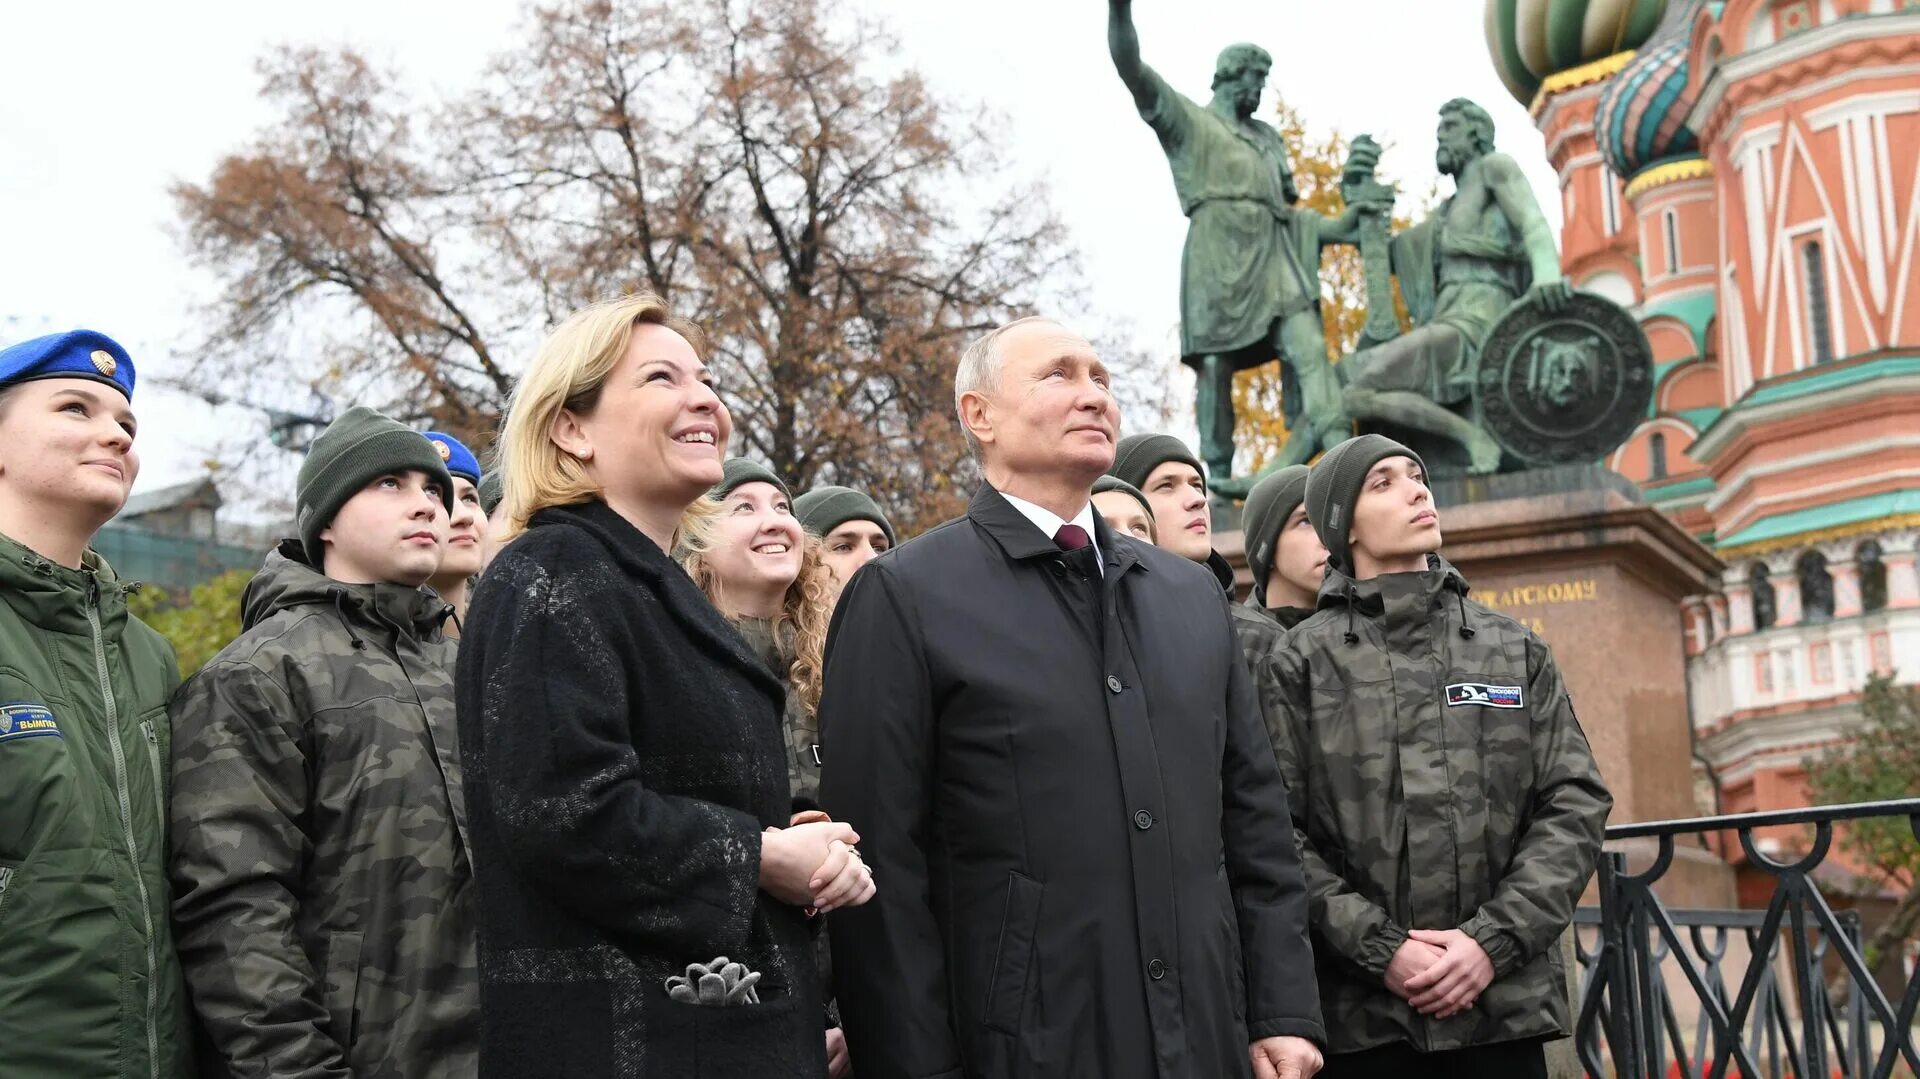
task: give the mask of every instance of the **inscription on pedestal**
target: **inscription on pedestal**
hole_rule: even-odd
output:
[[[1593,603],[1600,597],[1599,581],[1592,577],[1571,577],[1539,583],[1515,584],[1472,593],[1473,597],[1484,605],[1515,619],[1537,634],[1544,636],[1547,632],[1546,623],[1551,613],[1540,609],[1570,604]]]

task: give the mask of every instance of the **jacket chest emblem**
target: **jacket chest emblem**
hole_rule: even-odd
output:
[[[1496,685],[1481,683],[1457,683],[1446,686],[1446,702],[1448,707],[1475,706],[1509,709],[1521,709],[1524,705],[1522,687]]]
[[[0,742],[43,736],[64,737],[51,711],[43,704],[36,702],[0,702]]]

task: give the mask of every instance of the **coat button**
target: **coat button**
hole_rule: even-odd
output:
[[[1122,692],[1122,684],[1116,675],[1109,675],[1106,680],[1106,685],[1111,693],[1118,694]]]
[[[1133,819],[1137,828],[1143,831],[1150,829],[1154,822],[1154,818],[1150,812],[1143,809],[1135,813]]]
[[[1167,972],[1167,966],[1161,959],[1152,959],[1148,965],[1148,972],[1150,977],[1154,980],[1160,980],[1164,978]]]

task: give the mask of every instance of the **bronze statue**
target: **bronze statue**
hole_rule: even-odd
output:
[[[1329,362],[1318,304],[1320,247],[1358,241],[1359,208],[1332,219],[1296,206],[1298,197],[1281,135],[1255,116],[1272,66],[1271,54],[1252,44],[1231,44],[1218,55],[1211,101],[1203,107],[1171,88],[1141,57],[1129,0],[1109,0],[1109,47],[1115,67],[1165,152],[1183,213],[1191,220],[1182,258],[1181,359],[1197,373],[1196,414],[1203,463],[1217,480],[1231,476],[1235,419],[1231,396],[1233,374],[1280,357],[1287,366],[1285,409],[1290,427],[1304,414],[1310,428],[1348,433],[1350,426],[1341,413],[1339,382]],[[1362,153],[1377,156],[1377,147],[1357,147]]]
[[[1457,97],[1441,107],[1435,165],[1456,181],[1456,190],[1432,219],[1397,236],[1392,245],[1394,267],[1419,325],[1405,335],[1353,356],[1347,366],[1346,412],[1359,422],[1386,422],[1454,441],[1467,450],[1470,473],[1490,473],[1500,468],[1502,451],[1498,441],[1455,408],[1471,398],[1478,350],[1496,321],[1523,296],[1551,315],[1565,306],[1572,291],[1561,272],[1552,234],[1523,174],[1512,157],[1494,151],[1492,118],[1477,104]]]
[[[1651,358],[1644,334],[1626,311],[1600,297],[1574,293],[1561,271],[1552,232],[1515,160],[1494,150],[1494,126],[1486,110],[1462,97],[1440,107],[1435,164],[1457,187],[1428,221],[1389,236],[1393,190],[1373,178],[1380,147],[1364,135],[1355,139],[1341,179],[1346,211],[1330,218],[1300,207],[1283,138],[1256,116],[1273,60],[1255,44],[1230,44],[1217,57],[1212,99],[1204,107],[1175,91],[1142,60],[1129,0],[1109,0],[1109,49],[1116,69],[1164,151],[1189,228],[1181,259],[1181,359],[1197,373],[1196,419],[1211,486],[1218,495],[1242,498],[1260,476],[1233,477],[1233,375],[1279,358],[1284,366],[1282,407],[1290,438],[1266,471],[1301,462],[1360,429],[1383,429],[1420,449],[1435,474],[1475,474],[1596,459],[1620,444],[1643,415],[1651,392]],[[1319,307],[1320,249],[1343,242],[1361,248],[1370,316],[1354,354],[1337,365],[1329,361]],[[1414,326],[1402,335],[1393,316],[1392,279],[1397,278]]]
[[[1455,99],[1441,106],[1436,165],[1456,181],[1456,190],[1429,220],[1395,235],[1383,250],[1377,239],[1388,207],[1372,194],[1361,201],[1361,242],[1369,286],[1370,318],[1359,350],[1332,370],[1342,389],[1336,419],[1390,432],[1420,449],[1436,474],[1479,474],[1598,458],[1621,443],[1644,412],[1651,389],[1651,352],[1637,323],[1623,309],[1597,296],[1573,292],[1562,273],[1550,230],[1516,161],[1494,151],[1492,118],[1471,100]],[[1384,339],[1379,315],[1386,296],[1384,253],[1415,323],[1410,332]],[[1297,462],[1347,434],[1322,427],[1316,444],[1288,448],[1267,470]],[[1381,191],[1366,160],[1350,162],[1343,187],[1347,194]],[[1213,481],[1216,493],[1243,498],[1259,475]]]

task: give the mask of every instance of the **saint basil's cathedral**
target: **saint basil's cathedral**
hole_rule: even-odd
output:
[[[1529,108],[1561,184],[1563,267],[1575,286],[1610,297],[1637,316],[1654,350],[1656,391],[1644,421],[1607,463],[1726,563],[1717,591],[1684,601],[1689,698],[1703,811],[1739,812],[1807,805],[1804,761],[1845,738],[1860,721],[1859,689],[1874,671],[1920,683],[1920,168],[1920,0],[1487,0],[1490,57],[1510,91]],[[1741,866],[1738,848],[1727,852],[1744,897],[1772,886]]]

